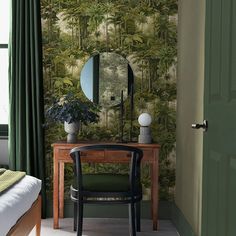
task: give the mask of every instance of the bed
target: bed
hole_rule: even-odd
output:
[[[29,234],[32,229],[36,226],[36,236],[40,236],[41,216],[41,196],[39,195],[41,188],[41,180],[31,176],[27,175],[11,187],[2,193],[0,195],[0,236],[24,236]]]

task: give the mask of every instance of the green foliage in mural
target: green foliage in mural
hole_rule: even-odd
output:
[[[142,112],[149,112],[153,119],[151,128],[153,140],[161,145],[160,160],[160,193],[161,199],[171,199],[175,181],[174,160],[175,152],[176,82],[177,32],[176,28],[177,20],[177,0],[47,0],[43,0],[41,8],[43,31],[43,58],[45,102],[45,110],[51,105],[51,94],[59,98],[70,92],[76,93],[81,99],[85,97],[80,86],[80,72],[84,64],[92,55],[102,52],[114,52],[123,56],[128,60],[134,72],[134,113],[132,142],[137,140],[139,129],[137,118]],[[114,141],[119,140],[120,135],[119,108],[103,109],[100,115],[101,121],[96,125],[82,126],[79,136],[80,140],[95,140]],[[46,130],[47,189],[50,196],[52,189],[52,156],[51,143],[66,138],[62,125],[55,124]],[[124,103],[125,117],[123,128],[125,140],[130,140],[130,107],[129,98]],[[143,170],[143,183],[147,188],[150,184],[148,165]],[[114,166],[105,167],[99,166],[86,166],[86,171],[97,171],[102,168],[114,170]],[[68,183],[72,174],[72,169],[69,165],[65,171]],[[119,172],[124,168],[119,166]]]

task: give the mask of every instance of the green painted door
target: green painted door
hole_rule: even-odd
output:
[[[236,236],[236,0],[206,0],[206,28],[205,33],[206,37],[205,52],[205,66],[204,109],[204,117],[208,120],[209,124],[208,131],[204,133],[203,164],[203,179],[202,232],[202,236]]]

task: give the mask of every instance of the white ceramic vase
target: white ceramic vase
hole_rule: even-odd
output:
[[[67,123],[65,120],[64,125],[64,129],[67,134],[68,132],[67,137],[67,142],[70,143],[75,143],[77,141],[77,137],[80,126],[80,122],[77,122]]]

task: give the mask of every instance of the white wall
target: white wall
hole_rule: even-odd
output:
[[[175,201],[177,206],[182,212],[194,231],[196,235],[200,235],[201,223],[201,202],[202,180],[202,148],[203,134],[202,130],[195,130],[191,129],[191,124],[196,122],[201,123],[203,120],[203,97],[204,75],[204,32],[205,10],[205,0],[179,0],[179,12],[178,16],[179,20],[178,37],[178,70],[177,93],[177,147],[176,154],[177,158],[176,169],[176,192]]]
[[[0,139],[0,164],[8,164],[8,140],[4,139]]]

